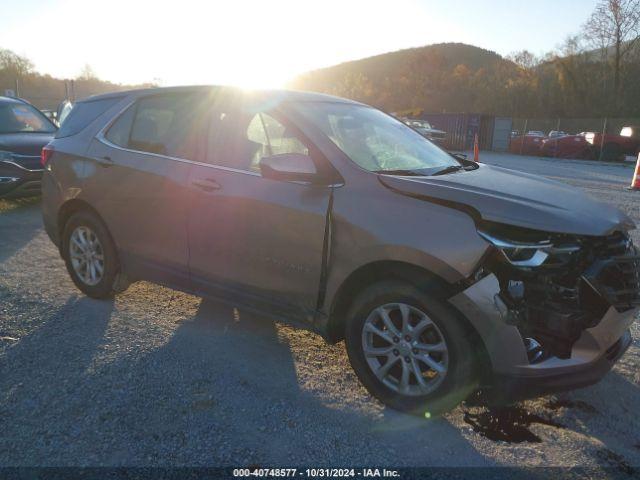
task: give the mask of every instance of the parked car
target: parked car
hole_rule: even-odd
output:
[[[566,132],[562,131],[551,130],[547,136],[549,138],[553,138],[566,136],[568,135]]]
[[[24,100],[17,98],[0,96],[0,198],[13,198],[40,195],[40,183],[43,169],[40,160],[40,154],[43,146],[53,139],[56,127],[49,119],[36,108]]]
[[[544,137],[537,135],[528,134],[515,137],[510,139],[509,150],[510,153],[525,155],[532,155],[537,156],[541,154],[541,148]]]
[[[541,177],[472,162],[444,151],[401,122],[367,105],[327,95],[280,91],[244,93],[231,88],[185,87],[120,92],[79,101],[53,140],[44,150],[43,217],[47,233],[57,246],[75,285],[90,298],[109,298],[142,279],[253,309],[322,334],[330,343],[344,339],[351,364],[367,391],[389,406],[422,415],[439,413],[456,405],[480,385],[506,399],[584,386],[600,380],[632,342],[629,330],[640,305],[638,274],[640,258],[627,232],[635,226],[626,214],[571,187]]]
[[[542,140],[540,150],[542,155],[550,157],[576,159],[595,159],[595,148],[581,135],[566,135],[551,137]]]
[[[446,139],[446,132],[442,130],[436,129],[431,126],[430,123],[424,120],[405,119],[405,123],[413,128],[423,135],[423,136],[436,143],[443,143]]]
[[[56,118],[58,113],[54,110],[50,109],[40,109],[40,110],[51,122],[57,126],[58,126],[58,123]]]
[[[528,131],[526,135],[532,136],[545,137],[545,136],[544,132],[540,131],[530,130],[532,131]]]
[[[56,117],[58,125],[59,126],[64,122],[73,107],[73,103],[68,100],[64,100],[58,105],[56,113]]]
[[[620,135],[626,137],[632,138],[638,140],[640,140],[640,126],[634,125],[636,126],[624,126],[621,130]]]
[[[640,149],[640,138],[631,134],[633,131],[632,127],[624,127],[621,131],[621,135],[611,134],[603,134],[600,132],[583,132],[585,140],[594,147],[596,158],[601,158],[606,161],[622,161],[626,155],[630,155],[637,156]]]

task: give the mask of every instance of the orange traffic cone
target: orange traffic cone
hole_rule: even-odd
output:
[[[476,132],[474,140],[474,161],[477,163],[479,163],[479,148],[478,135]]]
[[[627,188],[630,190],[640,190],[640,155],[639,153],[631,185]]]

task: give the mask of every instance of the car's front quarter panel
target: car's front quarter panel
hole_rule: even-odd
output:
[[[323,310],[329,314],[336,295],[344,281],[355,271],[373,262],[390,261],[405,263],[421,268],[439,277],[447,283],[452,284],[471,276],[489,246],[478,234],[473,219],[463,212],[440,205],[395,193],[382,185],[374,174],[363,173],[362,178],[335,189],[332,214],[331,244],[328,273],[327,292]]]

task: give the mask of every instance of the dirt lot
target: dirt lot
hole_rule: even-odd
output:
[[[29,465],[137,466],[202,465],[360,465],[419,466],[569,465],[610,468],[622,474],[640,473],[640,330],[634,324],[634,344],[616,367],[600,384],[580,391],[528,401],[497,415],[481,407],[462,406],[444,418],[427,420],[406,416],[382,407],[364,391],[349,368],[343,345],[327,346],[318,336],[148,283],[138,283],[110,303],[87,299],[73,287],[58,255],[42,229],[38,201],[0,202],[0,466]],[[633,171],[629,166],[482,154],[481,161],[542,174],[579,186],[594,196],[621,207],[640,223],[640,192],[624,191]],[[487,424],[499,427],[482,432]]]

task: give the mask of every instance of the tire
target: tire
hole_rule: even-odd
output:
[[[478,355],[471,339],[473,335],[452,310],[442,302],[408,284],[394,281],[384,281],[368,287],[357,296],[347,314],[345,330],[345,343],[350,362],[356,374],[369,393],[386,405],[394,409],[426,417],[437,416],[452,409],[478,388],[476,367]],[[439,345],[438,336],[444,341],[447,350],[446,354],[436,352],[427,354],[441,366],[446,363],[446,372],[442,377],[431,369],[423,373],[432,389],[422,393],[416,374],[410,373],[409,387],[413,392],[400,392],[401,384],[389,386],[394,380],[393,376],[400,377],[404,374],[404,368],[414,364],[417,355],[407,360],[411,353],[404,357],[408,342],[403,342],[405,350],[399,354],[399,359],[389,368],[390,376],[383,381],[377,376],[369,362],[387,365],[399,353],[394,350],[385,358],[364,355],[365,344],[378,335],[369,333],[371,317],[383,305],[397,327],[400,313],[392,311],[396,303],[410,306],[410,323],[415,322],[416,332],[422,320],[418,312],[424,313],[436,328],[428,327],[424,334],[435,335],[434,345]],[[422,371],[427,366],[421,361],[416,361]],[[386,341],[379,339],[382,343],[386,349]]]
[[[72,215],[64,226],[62,241],[62,250],[67,269],[76,287],[91,298],[101,299],[111,298],[116,294],[128,289],[129,283],[121,272],[117,251],[114,243],[105,225],[95,214],[87,211],[81,211]],[[95,238],[98,243],[94,253],[96,259],[102,257],[102,274],[96,274],[95,283],[82,277],[81,272],[87,272],[84,268],[76,268],[73,263],[80,251],[74,241],[74,235],[79,235],[80,231],[86,237]]]

